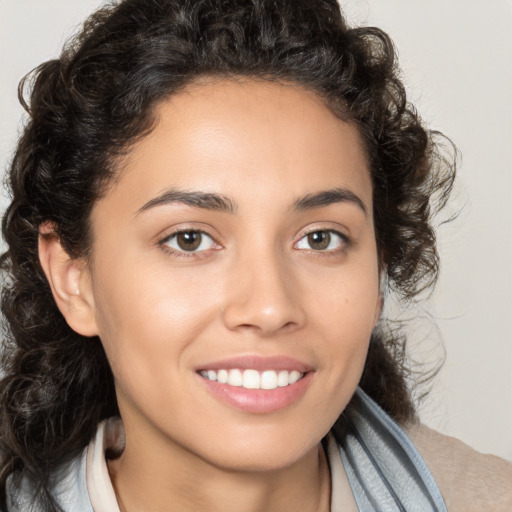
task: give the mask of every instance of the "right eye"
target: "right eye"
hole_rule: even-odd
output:
[[[174,233],[168,236],[158,243],[176,252],[187,253],[196,253],[216,248],[217,244],[209,235],[202,231],[196,230],[182,230]]]

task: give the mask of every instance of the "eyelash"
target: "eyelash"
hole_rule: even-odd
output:
[[[294,248],[297,248],[298,244],[303,240],[315,234],[322,233],[328,234],[331,238],[333,234],[340,239],[340,243],[341,247],[337,247],[333,249],[322,249],[316,250],[312,248],[303,249],[315,254],[315,256],[327,256],[347,251],[351,244],[350,239],[344,234],[336,230],[327,228],[325,229],[314,229],[305,233],[299,240],[299,241],[294,244]],[[329,240],[330,245],[331,240]]]
[[[205,231],[200,229],[189,229],[185,228],[173,232],[167,235],[158,242],[158,246],[165,252],[174,256],[186,258],[198,258],[202,253],[206,253],[210,250],[217,250],[221,247],[212,235]],[[334,235],[340,239],[341,246],[333,249],[324,249],[316,250],[312,248],[306,249],[302,249],[320,256],[327,256],[347,251],[351,244],[350,239],[345,235],[337,230],[329,229],[315,229],[304,234],[294,245],[294,249],[301,250],[298,245],[302,240],[306,239],[312,235],[320,233],[325,233],[331,236]],[[198,251],[194,250],[190,251],[169,247],[168,243],[180,235],[185,233],[194,234],[198,234],[202,237],[206,236],[210,239],[212,244],[219,247],[205,249]],[[200,240],[199,248],[203,244],[204,240]]]
[[[189,233],[199,234],[202,237],[207,236],[212,242],[212,244],[219,247],[212,250],[218,250],[220,246],[213,236],[204,230],[185,228],[173,232],[167,235],[158,242],[158,246],[166,253],[175,256],[186,258],[197,258],[204,253],[208,252],[209,249],[204,249],[200,251],[186,251],[186,250],[169,247],[168,243],[177,238],[180,234]],[[205,241],[201,240],[200,245]]]

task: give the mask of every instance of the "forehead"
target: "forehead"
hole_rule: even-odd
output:
[[[357,127],[338,118],[317,94],[298,85],[250,79],[230,80],[211,79],[195,83],[157,105],[154,110],[155,122],[153,131],[134,146],[120,163],[118,184],[131,184],[131,192],[137,196],[149,198],[171,186],[187,190],[198,190],[235,196],[242,192],[240,185],[251,188],[251,194],[264,202],[282,195],[300,197],[307,193],[343,186],[352,189],[371,207],[371,183],[365,151]]]

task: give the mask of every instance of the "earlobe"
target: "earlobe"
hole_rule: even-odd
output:
[[[94,302],[89,271],[84,260],[71,258],[62,246],[53,226],[49,223],[45,223],[40,226],[38,244],[39,260],[48,281],[54,298],[59,309],[69,325],[73,330],[85,336],[94,336],[98,334],[94,311]]]

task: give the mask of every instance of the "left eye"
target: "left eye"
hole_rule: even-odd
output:
[[[207,250],[216,247],[215,241],[208,235],[202,231],[192,230],[182,231],[172,234],[160,243],[178,252],[198,252]]]
[[[346,239],[340,234],[331,230],[318,230],[320,231],[315,231],[308,234],[303,237],[296,243],[295,248],[300,249],[305,249],[319,251],[327,251],[339,249],[346,243]]]

